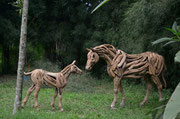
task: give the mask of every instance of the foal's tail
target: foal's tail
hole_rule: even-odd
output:
[[[31,72],[26,72],[28,73],[24,72],[24,75],[27,76],[31,75],[33,73]]]

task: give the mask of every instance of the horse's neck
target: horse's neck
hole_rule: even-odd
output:
[[[104,44],[106,45],[101,45],[94,48],[94,49],[96,52],[96,54],[97,52],[100,57],[101,58],[105,60],[108,66],[111,66],[112,61],[116,54],[117,49],[110,45]]]
[[[111,66],[111,63],[113,59],[113,56],[108,55],[104,54],[101,54],[100,57],[101,58],[105,60],[107,64],[108,67]]]
[[[115,60],[117,60],[117,56],[118,58],[120,54],[121,57],[126,57],[126,53],[121,50],[117,50],[117,52],[115,53],[103,52],[105,53],[99,53],[99,56],[106,61],[108,67],[111,67]]]

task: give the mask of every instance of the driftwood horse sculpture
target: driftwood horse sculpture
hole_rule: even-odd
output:
[[[88,52],[87,57],[87,61],[85,69],[87,70],[91,70],[94,64],[98,62],[100,57],[106,61],[107,65],[107,71],[110,77],[114,78],[114,99],[111,105],[112,110],[113,109],[117,100],[118,90],[119,88],[122,95],[122,99],[120,105],[120,106],[124,106],[125,102],[125,96],[122,85],[121,84],[121,79],[126,78],[144,78],[145,82],[146,82],[147,88],[146,95],[144,99],[141,103],[141,105],[144,105],[148,98],[150,90],[152,87],[150,80],[151,76],[153,81],[156,85],[160,96],[159,100],[162,100],[162,85],[160,81],[161,78],[164,82],[165,88],[166,86],[166,82],[164,78],[165,65],[163,57],[156,53],[150,52],[146,52],[139,54],[128,54],[122,51],[117,49],[113,46],[109,44],[103,44],[90,49],[87,48]]]
[[[62,97],[62,89],[66,86],[67,82],[67,79],[71,73],[76,73],[80,74],[82,73],[82,69],[81,71],[75,64],[75,61],[73,61],[73,63],[65,67],[62,71],[58,73],[48,72],[44,70],[40,69],[36,69],[31,72],[25,73],[23,74],[27,76],[31,75],[31,79],[33,83],[31,87],[28,89],[26,97],[25,97],[21,106],[24,107],[27,102],[30,95],[35,88],[34,95],[35,99],[35,103],[34,107],[38,110],[39,110],[38,103],[38,94],[43,83],[47,85],[55,88],[55,92],[53,97],[52,99],[51,106],[53,111],[54,109],[55,98],[57,97],[58,91],[59,93],[59,105],[60,111],[63,111],[62,102],[61,103]]]

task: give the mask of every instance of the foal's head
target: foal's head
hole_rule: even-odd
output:
[[[99,55],[94,51],[92,50],[94,49],[88,49],[87,47],[88,52],[87,56],[87,60],[85,69],[89,71],[90,70],[91,70],[95,63],[96,64],[99,60]]]
[[[75,65],[75,62],[77,61],[74,60],[71,65],[70,68],[70,69],[72,73],[82,74],[82,70]]]

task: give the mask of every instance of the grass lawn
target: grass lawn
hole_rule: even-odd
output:
[[[20,119],[151,119],[151,116],[145,114],[152,108],[159,103],[158,98],[159,100],[159,95],[156,88],[153,88],[150,94],[148,101],[144,107],[139,106],[140,102],[144,99],[146,88],[144,83],[137,85],[133,83],[127,83],[127,81],[123,80],[123,86],[125,91],[126,99],[126,103],[125,107],[119,107],[121,96],[119,92],[119,97],[118,101],[116,105],[117,109],[113,110],[110,109],[110,105],[113,99],[113,82],[108,79],[104,79],[98,80],[92,77],[85,73],[80,76],[73,75],[68,79],[68,83],[63,92],[62,99],[63,97],[62,103],[64,108],[64,112],[60,112],[58,106],[58,99],[56,99],[55,108],[53,112],[50,105],[52,97],[54,93],[54,89],[45,87],[47,86],[42,87],[40,91],[38,100],[40,109],[40,111],[36,111],[33,107],[34,103],[34,99],[33,92],[24,109],[21,109],[14,117],[12,114],[13,107],[15,95],[16,76],[1,76],[0,79],[0,119],[13,119],[11,118]],[[24,80],[23,94],[23,98],[25,97],[27,90],[31,84],[31,80]],[[166,98],[170,97],[170,91],[164,90],[162,95]],[[133,79],[128,79],[131,80]]]

